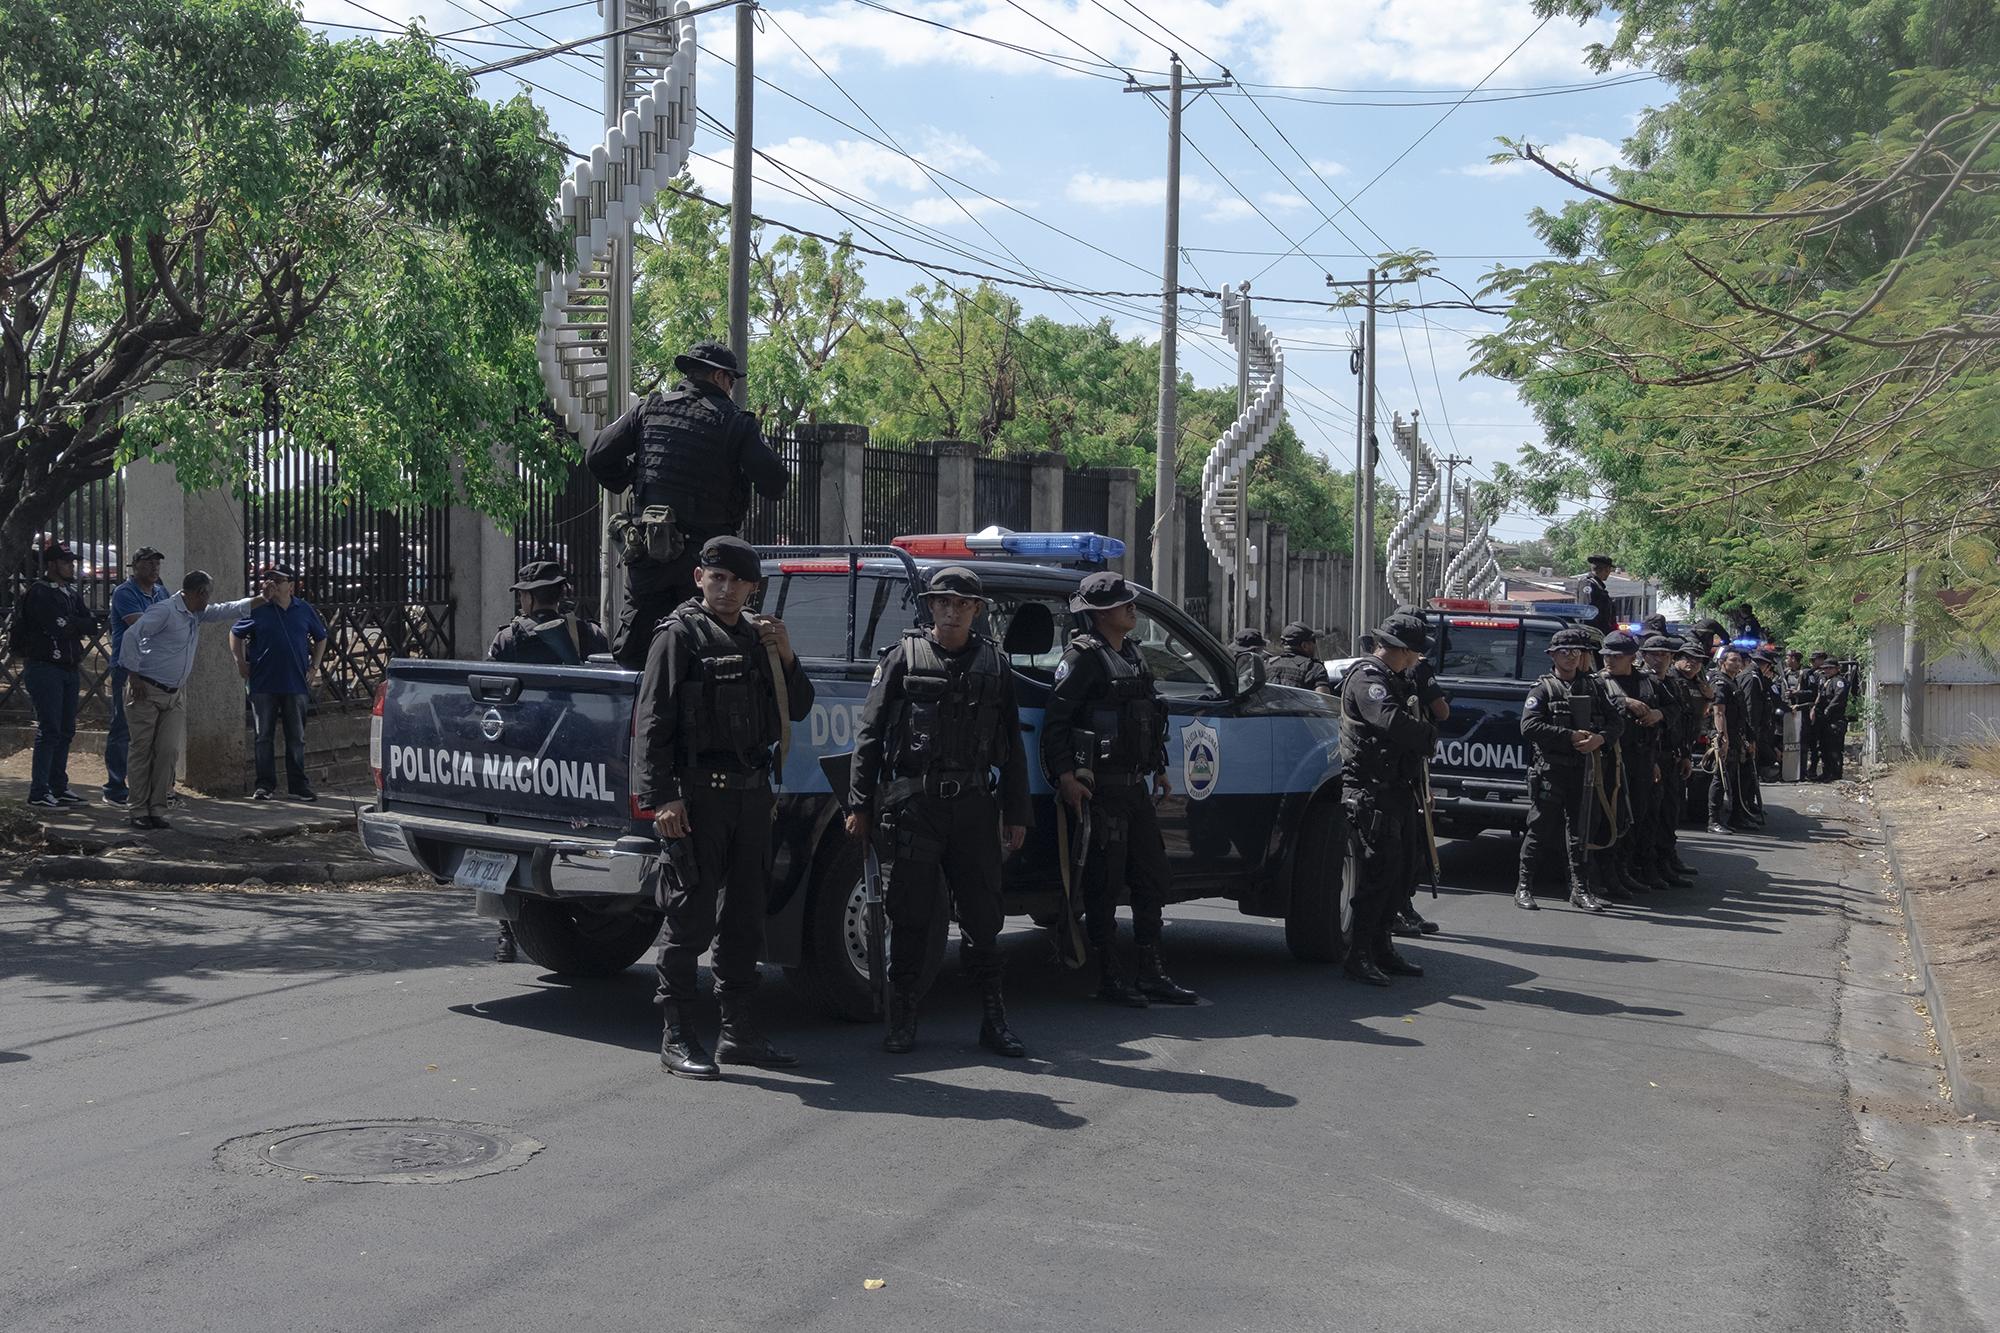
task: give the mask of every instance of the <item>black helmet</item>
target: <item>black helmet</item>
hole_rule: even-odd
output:
[[[1427,649],[1429,633],[1427,623],[1419,616],[1404,614],[1393,614],[1372,632],[1377,645],[1422,652]]]
[[[1097,611],[1113,609],[1136,601],[1137,593],[1120,574],[1110,571],[1099,571],[1086,576],[1080,583],[1069,604],[1071,611]]]
[[[733,350],[723,343],[707,340],[695,344],[685,352],[675,357],[675,367],[684,374],[693,375],[712,370],[722,370],[742,379],[741,367]]]
[[[983,592],[983,584],[976,572],[964,566],[950,566],[937,569],[929,576],[923,596],[948,595],[978,600],[983,602],[990,601]]]

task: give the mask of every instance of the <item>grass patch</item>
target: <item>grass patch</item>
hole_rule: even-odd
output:
[[[1965,766],[1986,776],[2000,778],[2000,737],[1990,737],[1965,745],[1961,752]]]
[[[1913,788],[1945,787],[1952,784],[1955,776],[1955,766],[1942,759],[1925,757],[1907,760],[1895,766],[1893,772]]]

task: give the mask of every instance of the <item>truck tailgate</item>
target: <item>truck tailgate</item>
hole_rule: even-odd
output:
[[[624,831],[630,828],[632,713],[639,678],[618,668],[398,660],[392,663],[382,704],[381,780],[384,809],[448,808],[456,818],[485,815]]]

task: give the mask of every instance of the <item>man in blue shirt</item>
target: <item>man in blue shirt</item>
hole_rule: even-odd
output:
[[[125,632],[152,605],[171,596],[160,578],[164,553],[146,545],[135,554],[130,563],[133,574],[113,591],[110,616],[111,712],[104,758],[107,777],[102,790],[106,803],[116,806],[127,805],[129,797],[127,774],[129,752],[129,730],[124,704],[127,671],[118,661]]]
[[[285,732],[287,788],[293,800],[315,801],[305,768],[305,720],[312,677],[317,673],[326,648],[328,630],[311,604],[295,596],[297,573],[290,565],[276,564],[261,571],[265,600],[232,627],[231,646],[241,676],[247,681],[255,726],[256,800],[271,800],[276,788],[275,731],[281,722]]]

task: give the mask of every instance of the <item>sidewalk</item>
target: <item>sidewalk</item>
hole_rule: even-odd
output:
[[[73,790],[91,798],[92,804],[57,810],[27,807],[29,753],[25,749],[0,758],[0,857],[54,880],[122,881],[161,884],[256,884],[349,883],[403,876],[407,870],[365,856],[353,831],[355,811],[373,799],[371,788],[320,789],[317,802],[212,797],[183,788],[166,816],[171,828],[157,831],[132,828],[130,810],[101,802],[103,771],[100,755],[73,754],[70,767]]]

